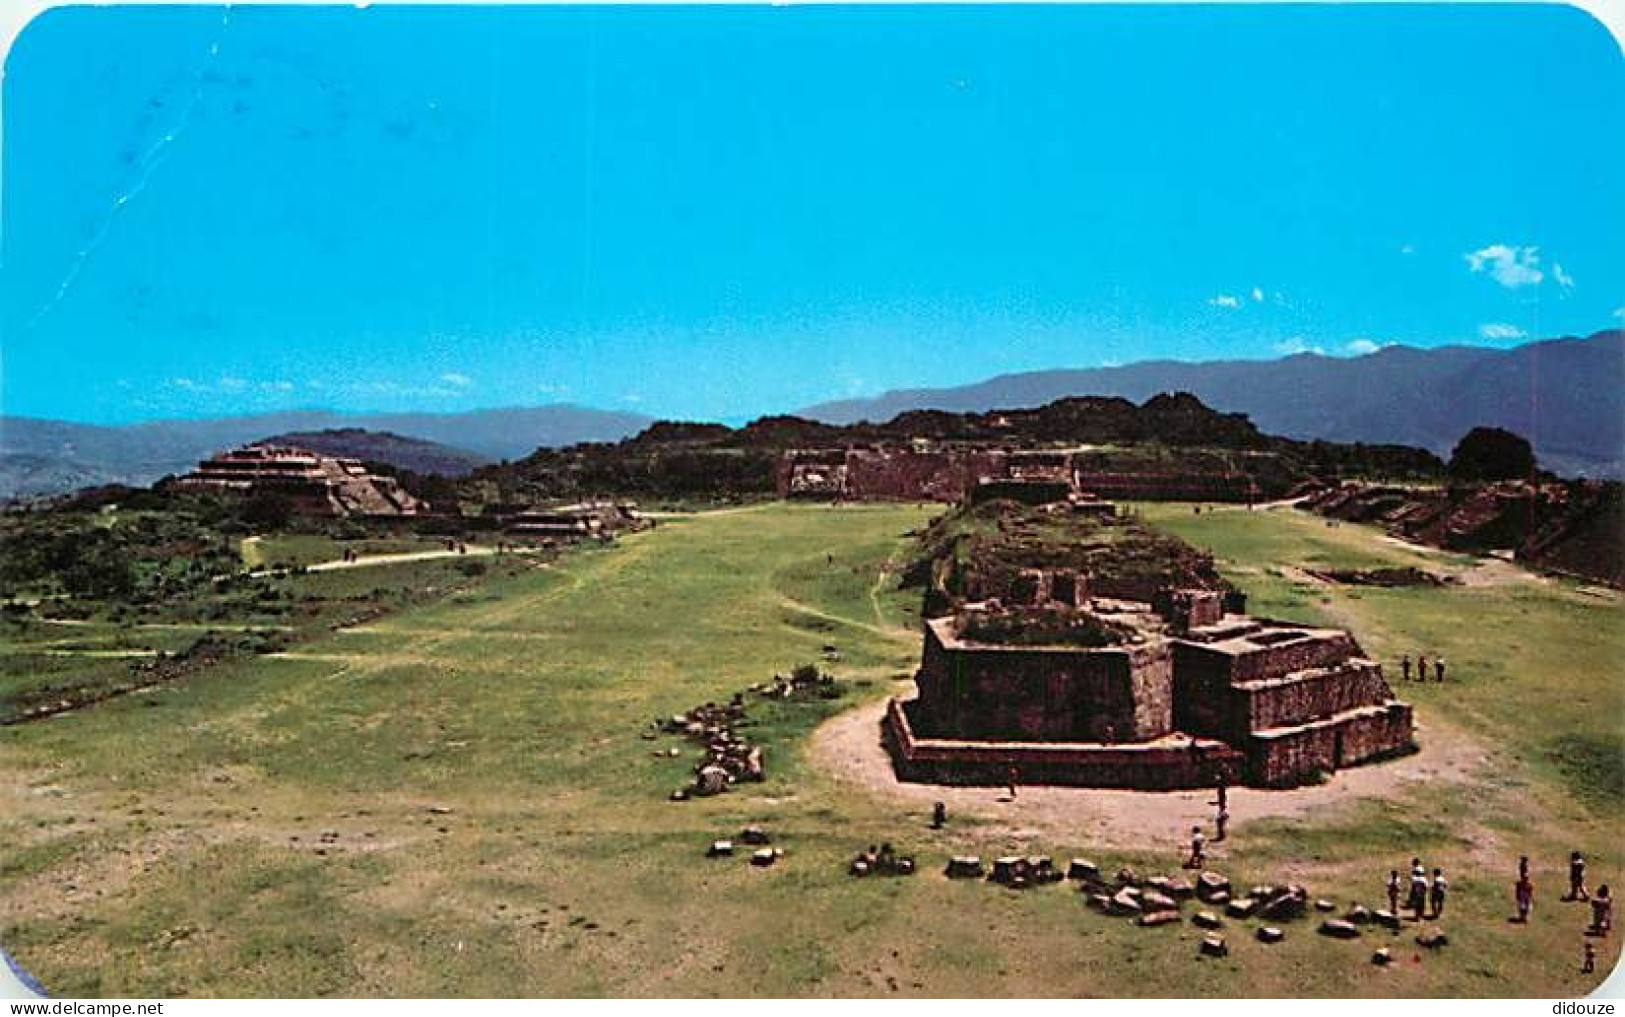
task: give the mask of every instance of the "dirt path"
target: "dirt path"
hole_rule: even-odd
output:
[[[500,552],[494,547],[479,545],[467,545],[463,551],[442,549],[361,556],[349,560],[337,559],[305,566],[306,572],[321,572],[416,562],[448,558],[462,558],[491,556]],[[283,569],[263,569],[248,573],[250,577],[259,578],[280,574]],[[534,549],[519,548],[501,553],[521,554],[536,553]]]
[[[1085,841],[1107,847],[1134,849],[1180,847],[1194,824],[1212,824],[1211,791],[1155,792],[1049,787],[1022,787],[1014,801],[1002,788],[969,788],[899,782],[879,738],[884,701],[853,709],[824,723],[814,732],[808,747],[809,759],[838,782],[907,809],[926,812],[936,800],[946,804],[951,815],[972,816],[1005,824],[1013,841]],[[1460,731],[1418,724],[1419,753],[1398,760],[1340,771],[1321,785],[1282,791],[1234,787],[1229,794],[1233,836],[1244,843],[1248,822],[1261,819],[1289,819],[1343,810],[1362,798],[1386,798],[1402,785],[1426,781],[1436,792],[1440,783],[1465,784],[1488,762],[1483,750]]]

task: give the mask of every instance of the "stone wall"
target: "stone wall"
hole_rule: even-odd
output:
[[[1165,643],[1101,648],[991,646],[958,642],[952,635],[953,619],[938,619],[926,624],[921,666],[917,678],[920,724],[925,732],[970,739],[1009,739],[1106,742],[1143,741],[1168,733],[1173,723],[1172,660]]]
[[[1108,500],[1244,502],[1254,501],[1257,496],[1256,486],[1246,474],[1173,474],[1079,471],[1075,477],[1078,486]]]
[[[1358,646],[1347,633],[1322,630],[1272,628],[1245,636],[1209,643],[1181,640],[1174,647],[1180,673],[1211,680],[1216,684],[1232,684],[1282,676],[1296,671],[1336,665],[1360,652]]]
[[[1158,790],[1172,790],[1213,787],[1217,782],[1239,783],[1245,778],[1246,756],[1231,746],[1211,740],[1175,743],[1105,744],[972,741],[919,736],[909,712],[918,710],[918,702],[890,701],[882,734],[900,780],[952,785],[1001,786],[1013,778],[1020,784]]]
[[[1247,743],[1247,779],[1251,783],[1263,786],[1294,786],[1319,773],[1331,773],[1338,769],[1414,750],[1412,709],[1407,703],[1391,702],[1347,712],[1324,720],[1289,728],[1279,728],[1253,735]]]

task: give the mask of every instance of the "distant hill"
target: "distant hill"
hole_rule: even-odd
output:
[[[0,497],[57,493],[87,486],[116,483],[139,486],[187,469],[214,452],[274,436],[334,429],[362,429],[429,441],[497,460],[521,458],[540,448],[570,445],[586,441],[617,441],[649,425],[651,417],[562,405],[484,410],[450,414],[416,413],[353,415],[322,411],[301,411],[201,420],[166,420],[119,426],[103,426],[18,417],[0,417]]]
[[[291,432],[264,439],[269,442],[295,446],[332,456],[356,458],[369,463],[380,463],[421,474],[436,474],[448,477],[460,477],[493,461],[490,457],[438,443],[388,432],[372,431],[360,428],[342,428],[317,431]]]
[[[834,424],[887,420],[908,410],[935,409],[963,412],[1041,405],[1073,395],[1116,395],[1139,401],[1164,391],[1188,391],[1218,410],[1246,413],[1262,431],[1302,439],[1419,445],[1443,456],[1473,426],[1505,427],[1531,439],[1544,467],[1569,476],[1625,477],[1625,330],[1608,330],[1583,338],[1564,338],[1530,343],[1506,350],[1455,346],[1425,350],[1395,345],[1361,357],[1337,358],[1308,353],[1268,361],[1149,361],[1117,367],[1033,372],[1000,376],[965,387],[890,391],[876,398],[825,403],[800,411],[801,415]]]
[[[982,412],[908,411],[882,423],[831,424],[783,414],[759,418],[737,429],[720,424],[662,421],[621,442],[541,449],[524,459],[478,469],[456,486],[465,502],[480,506],[521,505],[549,499],[613,496],[644,500],[726,502],[775,496],[784,451],[906,444],[919,439],[981,447],[1099,445],[1089,453],[1093,469],[1109,473],[1141,471],[1247,475],[1266,496],[1278,496],[1310,476],[1379,476],[1387,478],[1438,478],[1445,464],[1426,450],[1406,446],[1304,442],[1263,434],[1244,414],[1216,412],[1188,393],[1159,393],[1139,405],[1120,397],[1070,397],[1036,407]]]

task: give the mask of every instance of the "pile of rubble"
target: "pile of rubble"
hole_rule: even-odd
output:
[[[750,725],[745,700],[747,693],[763,698],[780,699],[836,698],[844,693],[840,682],[812,665],[801,665],[787,676],[775,674],[772,680],[734,694],[725,705],[710,701],[668,718],[654,720],[643,736],[651,740],[661,733],[680,735],[702,746],[704,754],[694,768],[692,780],[669,794],[672,802],[719,794],[742,782],[765,781],[765,755],[763,747],[740,735],[738,729]],[[677,749],[655,752],[657,756],[677,756]]]
[[[736,729],[747,720],[741,695],[724,705],[708,702],[657,724],[664,733],[680,734],[701,745],[704,751],[701,759],[694,768],[694,776],[687,785],[672,792],[670,798],[675,801],[685,800],[693,796],[710,796],[724,792],[736,783],[744,781],[760,782],[765,779],[763,748],[740,736]]]

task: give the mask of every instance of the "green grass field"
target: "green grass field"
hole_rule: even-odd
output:
[[[1213,551],[1260,611],[1351,624],[1370,653],[1444,652],[1457,678],[1440,686],[1395,686],[1416,703],[1423,734],[1446,727],[1484,748],[1492,761],[1470,786],[1407,786],[1388,798],[1351,801],[1308,822],[1258,821],[1235,826],[1225,869],[1242,884],[1287,870],[1318,896],[1376,904],[1384,874],[1418,852],[1453,874],[1448,949],[1418,957],[1408,934],[1394,941],[1397,964],[1379,972],[1367,960],[1387,935],[1341,944],[1296,923],[1283,944],[1266,948],[1235,924],[1228,959],[1198,960],[1193,926],[1142,929],[1093,913],[1065,886],[1020,893],[940,877],[947,855],[1032,850],[1168,872],[1178,863],[1167,847],[1103,851],[1084,828],[1062,843],[983,823],[952,823],[945,832],[823,775],[802,754],[809,732],[830,714],[906,687],[917,654],[916,599],[889,572],[936,507],[769,506],[676,518],[609,548],[575,551],[551,568],[488,576],[476,588],[271,656],[230,663],[164,690],[0,732],[0,942],[59,995],[1573,995],[1602,980],[1614,943],[1603,941],[1601,973],[1580,977],[1581,906],[1558,904],[1561,860],[1572,847],[1587,851],[1596,882],[1620,871],[1621,605],[1554,582],[1392,591],[1307,585],[1280,569],[1310,563],[1464,565],[1399,549],[1354,526],[1333,530],[1294,512],[1190,514],[1187,506],[1145,506],[1146,517]],[[853,690],[846,701],[752,706],[752,737],[767,746],[769,780],[711,799],[667,802],[693,765],[693,749],[673,739],[644,740],[649,722],[819,658],[833,644]],[[768,826],[788,855],[772,869],[702,857],[706,844],[750,821]],[[849,879],[845,859],[880,839],[919,855],[924,872],[909,880]],[[1536,920],[1525,929],[1506,923],[1518,853],[1535,858]]]

